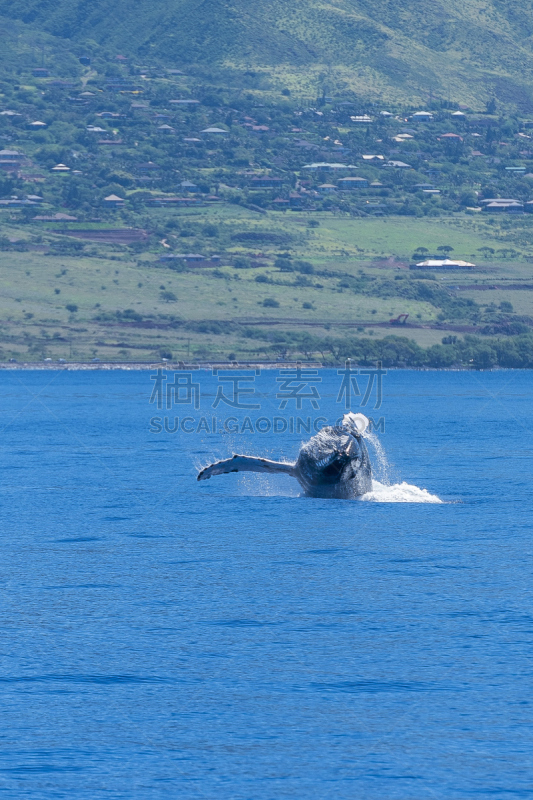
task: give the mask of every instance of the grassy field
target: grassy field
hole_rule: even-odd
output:
[[[219,249],[228,256],[247,256],[255,266],[247,270],[226,265],[216,269],[197,268],[178,273],[159,261],[156,251],[134,256],[126,247],[99,244],[91,248],[92,256],[51,255],[35,251],[1,253],[0,340],[4,358],[40,360],[46,357],[71,359],[150,360],[170,351],[176,358],[250,356],[267,352],[261,342],[244,334],[247,327],[307,331],[324,336],[354,334],[380,337],[392,333],[406,335],[425,346],[439,342],[446,331],[424,327],[400,330],[392,327],[373,327],[401,313],[408,313],[410,322],[430,326],[436,322],[439,309],[427,302],[396,297],[382,299],[339,287],[340,276],[375,275],[381,278],[416,280],[405,268],[383,263],[390,256],[406,260],[418,245],[433,251],[444,243],[454,248],[453,256],[472,260],[480,247],[502,248],[509,239],[525,241],[529,234],[529,220],[518,220],[514,231],[478,217],[355,219],[324,214],[313,215],[320,227],[308,228],[308,215],[273,213],[263,216],[237,206],[198,209],[180,214],[180,222],[194,229],[182,250]],[[524,243],[516,260],[481,262],[476,274],[437,273],[438,282],[454,286],[458,284],[533,281],[533,265],[528,262],[529,245]],[[509,300],[518,314],[533,316],[533,291],[515,289],[484,291],[454,289],[457,296],[470,297],[481,305]],[[281,272],[274,264],[277,253],[288,250],[294,260],[305,259],[313,264],[315,273]],[[287,236],[288,245],[281,247],[260,241],[244,244],[231,237],[242,232],[274,232]],[[1,229],[10,238],[31,240],[35,228],[10,224]],[[201,228],[207,221],[217,225],[219,232],[216,241],[202,239]],[[65,239],[52,231],[43,233],[45,240]],[[263,259],[249,258],[261,252]]]
[[[397,217],[369,218],[352,218],[323,212],[316,214],[270,212],[263,216],[237,206],[228,205],[183,212],[180,216],[194,221],[207,220],[217,223],[228,236],[241,230],[274,231],[287,234],[294,237],[290,247],[295,256],[308,259],[319,265],[325,265],[333,261],[339,265],[393,255],[409,260],[416,247],[425,247],[433,253],[439,245],[448,245],[454,248],[453,257],[473,260],[481,269],[485,265],[478,248],[489,246],[496,250],[511,246],[518,250],[522,257],[533,257],[533,215],[514,219],[495,220],[480,215],[470,216],[459,214],[436,218]],[[317,219],[321,227],[314,229],[308,228],[310,219]],[[228,249],[235,251],[250,249],[232,246]],[[510,264],[511,273],[515,274],[517,266]],[[161,219],[165,219],[165,211],[161,210]],[[263,243],[259,249],[265,250]],[[533,274],[533,264],[529,272]]]

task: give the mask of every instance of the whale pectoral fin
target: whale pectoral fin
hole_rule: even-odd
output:
[[[282,473],[294,476],[294,472],[295,464],[278,462],[267,459],[235,454],[232,458],[215,463],[208,466],[200,471],[197,477],[197,481],[209,479],[212,475],[217,475],[243,471],[274,474],[275,473]]]

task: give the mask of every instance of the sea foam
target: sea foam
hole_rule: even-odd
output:
[[[439,504],[443,502],[438,496],[431,494],[428,490],[403,482],[395,484],[387,485],[373,479],[373,486],[372,491],[367,493],[360,498],[360,501],[367,501],[385,503],[428,503]]]

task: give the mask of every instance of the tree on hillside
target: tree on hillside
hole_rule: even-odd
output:
[[[461,193],[459,200],[461,206],[473,207],[477,206],[477,202],[478,202],[476,193],[472,189],[468,189]]]
[[[437,246],[437,251],[443,253],[447,255],[452,252],[453,252],[454,248],[448,245],[443,245],[438,247]]]

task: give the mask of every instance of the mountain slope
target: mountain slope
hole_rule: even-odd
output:
[[[156,55],[171,64],[223,63],[240,68],[254,66],[284,78],[297,75],[313,92],[325,69],[330,84],[342,83],[362,93],[405,101],[432,92],[449,95],[454,99],[480,103],[494,93],[504,101],[533,108],[529,87],[533,71],[533,0],[524,0],[519,4],[498,0],[407,0],[400,4],[385,0],[256,0],[255,4],[245,0],[136,0],[95,0],[90,4],[81,0],[0,0],[0,15],[18,19],[58,36],[84,41],[92,39],[130,55]]]

